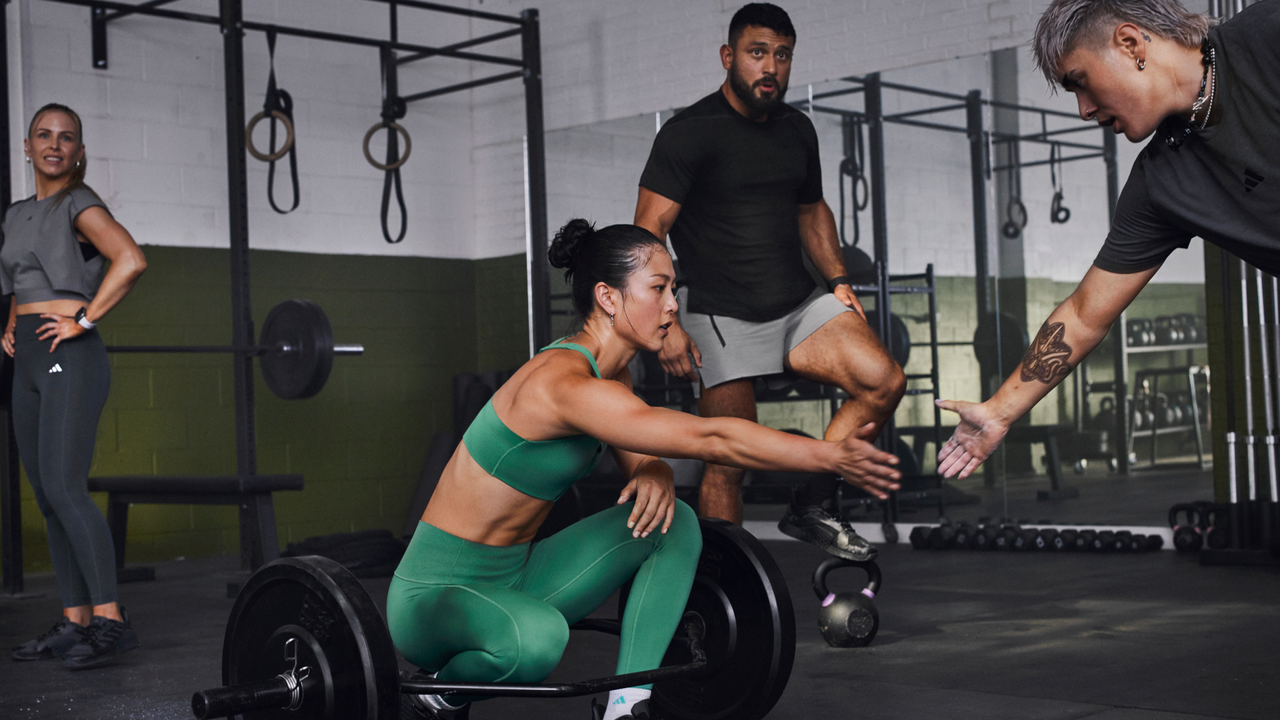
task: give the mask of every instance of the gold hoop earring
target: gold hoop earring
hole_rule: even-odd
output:
[[[1141,71],[1145,69],[1145,59],[1139,58],[1136,62],[1139,70]]]

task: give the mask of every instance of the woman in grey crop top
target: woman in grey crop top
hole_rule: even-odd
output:
[[[443,681],[539,682],[554,670],[566,646],[569,625],[586,616],[629,579],[633,584],[623,616],[616,673],[625,674],[658,668],[683,613],[701,552],[701,530],[693,509],[675,497],[672,470],[661,457],[695,458],[754,469],[796,470],[876,477],[875,490],[896,490],[895,458],[866,442],[867,427],[836,443],[782,433],[739,418],[697,416],[647,404],[632,392],[628,364],[640,350],[660,351],[676,313],[673,261],[660,240],[641,227],[620,224],[596,231],[584,220],[573,220],[557,234],[549,252],[552,266],[567,269],[575,309],[584,317],[581,331],[536,355],[499,388],[477,422],[485,432],[467,432],[440,478],[388,591],[387,620],[393,641],[406,659]],[[529,546],[560,490],[582,474],[599,444],[610,447],[627,482],[615,505]],[[613,690],[599,720],[632,720],[645,717],[650,687]],[[465,717],[460,700],[424,694],[411,699],[427,718]]]
[[[36,195],[13,204],[5,215],[0,253],[0,292],[12,296],[0,347],[14,359],[13,411],[19,455],[46,523],[64,616],[46,633],[13,649],[10,656],[19,661],[58,658],[72,670],[96,667],[113,662],[117,655],[138,646],[138,638],[118,604],[113,546],[107,523],[86,491],[97,424],[108,394],[109,372],[106,350],[94,325],[125,297],[146,268],[145,257],[127,231],[109,214],[100,198],[84,183],[86,162],[80,117],[69,108],[51,103],[35,113],[24,141],[24,151],[34,176]]]

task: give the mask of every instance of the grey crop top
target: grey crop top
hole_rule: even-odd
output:
[[[56,194],[39,201],[33,196],[15,203],[8,209],[3,222],[3,239],[0,243],[0,294],[16,293],[17,303],[22,304],[59,299],[91,300],[97,292],[102,280],[106,261],[93,246],[77,240],[73,223],[82,211],[95,206],[106,208],[104,203],[87,186],[73,189],[61,202]]]

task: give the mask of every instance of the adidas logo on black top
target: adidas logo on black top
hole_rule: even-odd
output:
[[[59,373],[63,371],[59,364],[55,363],[55,364],[49,371],[49,373]]]
[[[1265,178],[1257,173],[1249,169],[1246,169],[1244,175],[1244,183],[1246,187],[1246,192],[1252,192]]]

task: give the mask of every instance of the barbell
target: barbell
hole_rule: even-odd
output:
[[[760,720],[774,707],[789,679],[795,652],[795,624],[790,595],[777,564],[760,542],[741,528],[724,521],[701,518],[703,548],[683,617],[659,669],[563,684],[532,684],[441,681],[420,673],[402,677],[389,632],[378,608],[355,576],[336,562],[319,556],[281,558],[260,568],[245,584],[234,604],[223,640],[223,686],[194,693],[191,709],[198,720],[241,714],[247,720],[329,718],[347,720],[398,720],[404,694],[424,694],[502,697],[575,697],[654,682],[651,703],[672,720]],[[576,623],[572,628],[621,634],[621,621],[595,618]],[[625,606],[627,587],[623,587],[619,610]]]
[[[335,345],[331,326],[325,314],[318,305],[307,300],[294,299],[281,302],[270,310],[264,321],[258,344],[249,346],[165,346],[161,345],[107,346],[106,351],[116,353],[224,353],[243,354],[258,357],[264,380],[270,390],[281,399],[300,399],[312,397],[323,388],[331,371],[334,355],[362,355],[363,345],[353,344]]]

